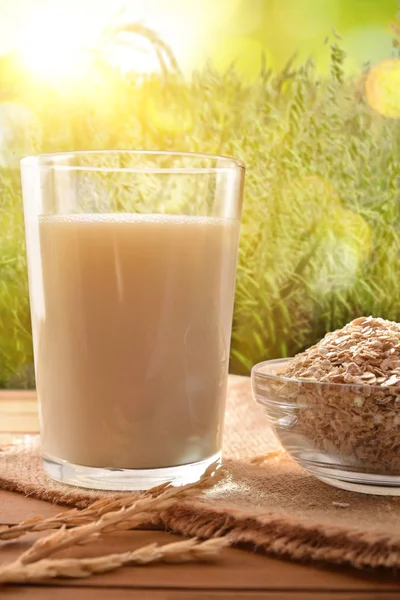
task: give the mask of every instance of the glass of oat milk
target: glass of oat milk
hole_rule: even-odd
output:
[[[59,481],[88,488],[124,490],[147,489],[167,481],[179,485],[197,480],[209,464],[220,459],[221,451],[244,174],[244,164],[227,157],[185,153],[120,151],[47,154],[23,159],[21,164],[36,378],[40,412],[42,454],[45,473]]]

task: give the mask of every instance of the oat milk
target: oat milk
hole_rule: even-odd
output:
[[[103,215],[40,216],[39,227],[43,306],[37,312],[33,303],[32,317],[37,336],[35,347],[36,372],[41,416],[42,449],[45,455],[83,466],[125,468],[154,468],[181,465],[205,459],[220,451],[224,411],[234,290],[238,221],[217,218],[150,215]]]

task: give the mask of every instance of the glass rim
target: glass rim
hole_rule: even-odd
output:
[[[274,382],[287,383],[305,384],[326,389],[327,387],[332,388],[346,390],[350,388],[364,389],[368,388],[372,392],[392,390],[397,394],[400,390],[400,385],[385,386],[354,383],[344,383],[326,382],[305,378],[301,378],[282,376],[270,373],[266,373],[261,370],[265,366],[269,365],[273,366],[275,364],[282,363],[287,364],[295,357],[289,357],[287,358],[273,359],[261,362],[254,365],[251,370],[251,375],[252,379],[258,378],[262,380]]]
[[[102,172],[153,173],[166,174],[177,173],[194,174],[229,173],[236,170],[240,170],[244,173],[246,169],[245,164],[241,161],[230,156],[202,153],[173,151],[151,150],[80,150],[76,151],[66,151],[26,156],[20,160],[21,168],[32,167],[45,167],[53,169],[68,171],[81,171]],[[50,164],[46,161],[90,155],[114,155],[112,154],[144,156],[168,156],[194,159],[208,159],[215,162],[219,160],[229,161],[230,165],[222,167],[215,166],[205,167],[123,167],[84,166],[78,165]]]

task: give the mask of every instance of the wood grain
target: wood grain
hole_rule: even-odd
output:
[[[8,525],[20,523],[22,520],[26,520],[40,515],[46,517],[55,516],[66,508],[46,502],[45,502],[14,493],[0,490],[0,525]]]
[[[72,600],[72,597],[76,600],[253,600],[378,600],[394,600],[395,596],[389,592],[383,592],[378,595],[366,593],[327,592],[329,593],[311,592],[302,593],[257,591],[237,592],[233,595],[231,591],[213,591],[177,590],[128,589],[120,590],[109,588],[100,590],[84,588],[73,589],[46,586],[30,587],[18,586],[1,590],[1,597],[10,600],[17,598],[23,600]]]
[[[6,443],[16,437],[12,434],[38,433],[39,429],[38,411],[35,391],[22,391],[0,391],[0,443]]]

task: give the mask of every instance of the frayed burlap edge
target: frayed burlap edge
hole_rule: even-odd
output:
[[[160,520],[156,518],[152,524],[160,526],[160,521],[165,529],[177,534],[207,539],[214,537],[229,535],[234,546],[249,546],[254,550],[279,557],[303,562],[314,561],[355,567],[359,569],[372,568],[400,568],[400,540],[398,536],[378,536],[356,530],[350,531],[343,528],[322,526],[302,525],[297,521],[269,516],[260,517],[228,507],[223,507],[211,510],[198,503],[184,503],[160,515]]]

